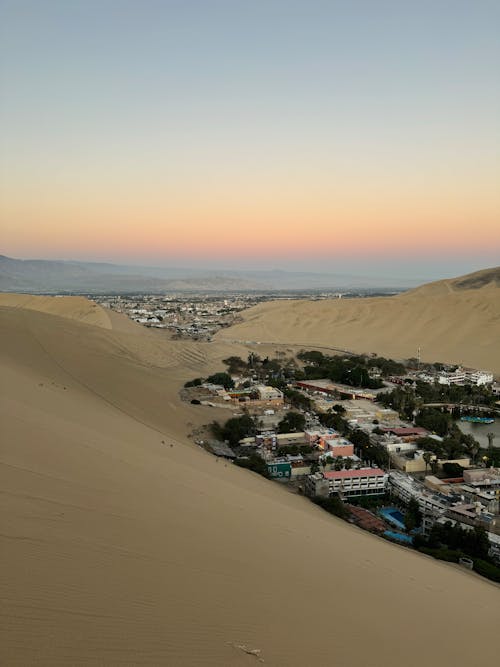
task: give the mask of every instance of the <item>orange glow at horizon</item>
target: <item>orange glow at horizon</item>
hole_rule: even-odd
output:
[[[198,196],[190,198],[186,192],[177,193],[175,198],[152,192],[127,192],[114,198],[112,193],[80,196],[84,193],[60,191],[55,199],[46,191],[35,192],[29,197],[11,196],[2,206],[4,248],[12,254],[22,254],[27,246],[33,254],[53,253],[69,257],[73,251],[114,255],[177,254],[202,258],[207,253],[242,257],[310,254],[387,252],[410,247],[413,253],[430,247],[447,252],[483,247],[487,238],[489,248],[500,245],[500,228],[496,211],[500,209],[492,192],[459,194],[439,202],[438,193],[428,193],[424,198],[414,191],[390,198],[387,192],[366,192],[363,198],[354,192],[344,191],[330,196],[328,191],[298,191],[278,192],[272,197],[270,192],[232,192],[225,198],[222,192],[198,192]]]

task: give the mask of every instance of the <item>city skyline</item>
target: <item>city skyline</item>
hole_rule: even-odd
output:
[[[231,268],[276,268],[385,275],[400,272],[423,279],[457,275],[497,264],[500,252],[499,132],[500,92],[497,76],[500,52],[496,31],[500,8],[491,2],[392,3],[282,2],[251,3],[211,2],[109,2],[105,3],[2,3],[2,189],[2,253],[12,257],[109,261],[120,263]]]

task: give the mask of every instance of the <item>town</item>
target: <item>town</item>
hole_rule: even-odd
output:
[[[461,565],[499,582],[500,578],[500,448],[494,446],[496,434],[491,426],[500,415],[500,387],[488,371],[424,363],[415,358],[402,362],[366,355],[327,356],[313,349],[291,357],[280,351],[275,358],[262,358],[251,352],[246,360],[233,356],[224,361],[226,368],[207,378],[196,378],[186,383],[180,397],[194,405],[225,408],[233,415],[222,424],[214,420],[195,442],[211,453],[287,485],[291,491],[305,495],[331,513],[394,542]],[[483,446],[465,429],[472,423],[486,429],[487,446]]]
[[[315,300],[360,298],[371,296],[389,296],[395,291],[365,290],[333,292],[315,290],[285,291],[263,291],[221,292],[209,291],[205,293],[195,292],[188,292],[184,290],[176,293],[164,294],[122,294],[86,295],[101,306],[126,315],[134,321],[147,327],[163,330],[174,338],[209,341],[218,330],[235,324],[242,311],[265,301],[299,299]]]

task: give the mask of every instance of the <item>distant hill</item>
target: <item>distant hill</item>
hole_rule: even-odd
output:
[[[429,362],[440,361],[487,369],[500,376],[500,299],[499,268],[493,268],[452,279],[434,282],[395,296],[382,298],[342,299],[315,301],[277,301],[261,304],[242,313],[243,322],[218,333],[219,339],[290,344],[306,347],[322,346],[350,350],[361,353],[376,353],[395,358],[415,357],[420,347],[422,359]]]
[[[176,291],[312,290],[334,290],[357,289],[385,290],[404,289],[415,286],[419,281],[391,278],[373,278],[366,276],[275,270],[236,271],[166,267],[148,267],[85,262],[36,260],[19,260],[0,255],[0,291],[9,292],[44,293],[66,293],[141,292],[158,293]]]
[[[475,290],[487,287],[500,287],[500,267],[492,267],[454,278],[441,280],[422,285],[408,292],[408,294],[416,293],[417,294],[424,292],[428,294],[440,292],[444,294],[452,292],[467,290]]]

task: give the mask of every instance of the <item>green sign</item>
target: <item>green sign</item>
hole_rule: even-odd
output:
[[[291,475],[291,464],[287,462],[281,462],[279,463],[268,463],[268,471],[271,478],[276,479],[290,479]]]

